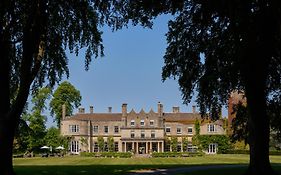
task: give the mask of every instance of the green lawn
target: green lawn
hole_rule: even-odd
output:
[[[75,156],[59,158],[56,157],[52,158],[18,158],[14,159],[15,172],[19,175],[25,175],[29,174],[40,175],[74,175],[79,174],[88,175],[92,174],[99,175],[105,175],[110,174],[115,175],[120,174],[124,174],[133,170],[146,169],[160,168],[179,167],[190,166],[207,165],[214,164],[212,165],[225,164],[242,164],[246,165],[249,160],[248,155],[205,155],[207,156],[199,157],[175,158],[99,158],[83,157]],[[271,156],[271,161],[280,171],[281,163],[281,156]],[[242,172],[243,168],[238,168],[238,173]],[[235,170],[225,170],[232,172]]]

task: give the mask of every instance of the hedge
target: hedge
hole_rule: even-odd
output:
[[[188,157],[201,156],[204,154],[200,152],[193,153],[185,152],[165,152],[157,153],[159,152],[154,152],[150,155],[152,155],[152,157]]]
[[[95,153],[91,152],[82,152],[81,151],[80,156],[87,157],[105,157],[120,158],[128,158],[132,157],[132,153],[128,152],[124,153],[126,152],[122,153],[124,152],[99,152]]]
[[[249,154],[250,152],[250,150],[242,150],[236,149],[238,150],[228,150],[223,153],[227,154]],[[274,150],[270,150],[269,153],[269,155],[281,155],[281,151]]]

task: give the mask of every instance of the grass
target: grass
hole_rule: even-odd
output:
[[[247,167],[247,166],[243,167],[227,168],[210,169],[206,170],[199,170],[192,172],[186,173],[182,173],[176,175],[179,175],[211,175],[226,175],[224,174],[231,175],[241,175],[246,171]],[[272,164],[273,169],[280,174],[281,174],[281,164]]]
[[[61,158],[56,157],[48,158],[18,158],[14,159],[14,164],[15,170],[18,175],[25,175],[29,174],[40,175],[79,175],[77,174],[88,175],[92,174],[99,175],[105,175],[109,174],[114,175],[124,174],[129,172],[133,170],[148,169],[163,168],[182,167],[187,166],[210,165],[227,164],[236,164],[247,165],[249,160],[248,155],[205,155],[207,156],[199,157],[175,158],[99,158],[85,157],[73,156]],[[279,171],[281,168],[281,156],[271,156],[271,162],[273,162]],[[241,174],[245,170],[242,168],[235,168],[235,170],[229,169],[224,169],[224,173],[227,172],[235,172],[235,174]],[[208,170],[207,174],[210,174],[214,171],[214,173],[218,172],[217,170]],[[206,171],[196,171],[197,174],[206,174]]]

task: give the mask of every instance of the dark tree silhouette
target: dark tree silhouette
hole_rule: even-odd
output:
[[[60,81],[64,74],[68,75],[68,60],[65,53],[66,48],[78,55],[79,50],[86,47],[85,64],[87,70],[92,58],[103,54],[102,33],[98,28],[106,23],[114,29],[118,29],[127,21],[120,12],[123,7],[115,1],[101,0],[94,1],[88,0],[57,0],[53,1],[41,0],[1,0],[0,8],[0,80],[1,87],[0,96],[0,109],[1,113],[0,118],[0,175],[14,175],[12,163],[12,148],[15,131],[19,124],[20,118],[22,112],[29,94],[30,88],[34,90],[38,89],[43,83],[47,83],[51,86]]]
[[[280,81],[281,73],[281,62],[280,53],[281,45],[280,41],[281,31],[281,1],[277,0],[237,0],[233,1],[217,0],[190,0],[186,1],[180,0],[176,1],[168,0],[157,1],[141,0],[128,3],[129,14],[135,19],[145,19],[150,22],[155,17],[161,14],[170,13],[175,14],[175,18],[169,22],[169,30],[167,34],[167,40],[168,46],[164,57],[165,63],[162,74],[163,80],[172,77],[177,79],[182,93],[184,102],[188,104],[195,88],[198,92],[198,103],[202,114],[210,113],[211,117],[215,119],[221,106],[225,105],[230,93],[235,90],[243,90],[247,99],[247,104],[249,115],[248,121],[249,125],[250,161],[247,174],[274,174],[271,167],[269,159],[269,116],[267,113],[267,102],[270,101],[278,106],[273,105],[272,109],[279,109],[278,100],[280,101],[281,91]],[[280,119],[280,115],[275,118],[280,120]]]
[[[198,98],[198,102],[202,113],[209,112],[214,115],[226,101],[231,91],[236,90],[244,90],[250,115],[249,120],[250,165],[249,163],[248,174],[273,174],[269,159],[269,117],[266,111],[266,103],[268,98],[271,93],[280,93],[280,70],[281,66],[280,51],[280,6],[279,1],[233,1],[229,2],[221,1],[198,1],[190,1],[185,3],[184,9],[180,13],[175,20],[169,23],[169,31],[167,35],[168,45],[165,57],[165,65],[163,69],[163,79],[172,76],[179,78],[179,84],[183,93],[184,102],[188,102],[191,96],[192,91],[196,87],[199,93]]]

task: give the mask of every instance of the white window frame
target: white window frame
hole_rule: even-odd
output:
[[[79,141],[75,140],[72,140],[70,143],[70,152],[76,154],[80,153],[79,152]]]
[[[182,134],[182,127],[177,127],[177,135],[178,134]],[[178,129],[180,129],[180,133],[178,130]]]
[[[131,120],[130,124],[131,126],[135,126],[135,120]]]
[[[150,126],[154,126],[154,120],[150,120]]]
[[[119,126],[114,126],[114,133],[119,133]],[[116,129],[117,129],[117,130],[116,131]]]
[[[156,138],[156,135],[154,130],[152,130],[151,133],[151,138]]]
[[[141,121],[140,119],[140,124],[141,126],[145,126],[145,123],[143,118]]]
[[[109,133],[109,126],[104,126],[104,133],[108,134],[106,133]],[[106,132],[106,128],[107,128],[107,132]]]
[[[69,132],[72,133],[78,133],[79,131],[79,125],[69,125]]]
[[[193,127],[188,127],[187,129],[187,133],[190,135],[194,134],[193,133]],[[191,129],[191,132],[189,132],[189,129]]]
[[[216,125],[214,124],[208,124],[207,129],[208,132],[211,133],[216,132]]]
[[[165,132],[167,133],[171,133],[171,127],[165,127]],[[166,130],[169,129],[169,132]]]
[[[93,126],[93,133],[98,133],[99,126],[98,125],[94,125],[96,126]]]
[[[132,130],[130,133],[130,138],[135,138],[135,132]]]
[[[208,154],[216,154],[217,152],[217,144],[215,143],[211,143],[210,145],[209,143],[208,150]]]

